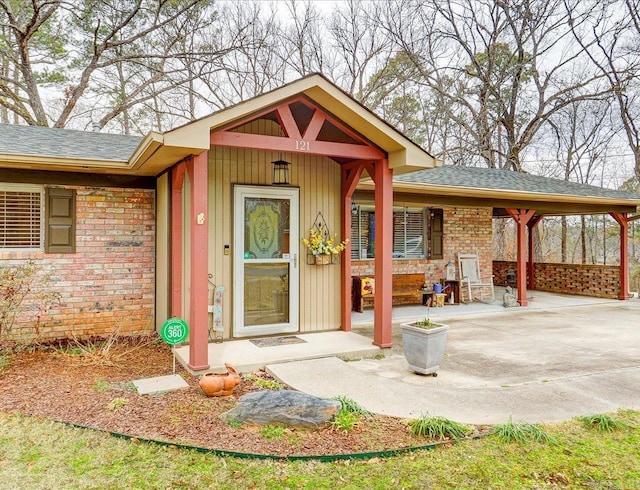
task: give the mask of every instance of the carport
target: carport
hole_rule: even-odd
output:
[[[621,300],[629,299],[628,231],[630,221],[639,219],[640,196],[630,192],[604,188],[498,169],[479,168],[458,166],[441,166],[436,168],[395,176],[393,181],[394,199],[435,204],[453,207],[492,207],[494,218],[514,219],[517,227],[517,252],[516,285],[519,305],[528,306],[527,289],[534,289],[535,275],[533,247],[534,229],[544,216],[557,216],[607,214],[613,217],[620,227],[619,282],[617,286],[617,298]],[[370,198],[373,183],[364,181],[359,186],[356,198]]]

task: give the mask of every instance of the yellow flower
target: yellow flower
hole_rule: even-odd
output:
[[[346,246],[349,242],[349,238],[336,245],[335,242],[337,234],[334,235],[325,239],[321,231],[315,227],[309,230],[309,238],[303,238],[302,241],[304,245],[308,248],[310,253],[314,255],[335,255],[345,250]]]

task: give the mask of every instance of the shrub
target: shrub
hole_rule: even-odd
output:
[[[538,442],[550,443],[553,442],[553,438],[546,433],[538,426],[534,424],[524,423],[513,423],[510,417],[508,422],[495,427],[491,434],[496,437],[502,442],[516,442],[523,443],[530,440]]]
[[[371,413],[364,408],[355,401],[345,396],[341,395],[333,398],[341,403],[341,411],[345,411],[357,414],[367,418],[371,417]]]
[[[579,417],[575,418],[587,428],[594,428],[602,432],[612,432],[616,430],[622,430],[628,428],[628,424],[607,414],[597,414]]]
[[[10,334],[12,331],[17,319],[25,317],[28,309],[36,310],[33,328],[36,336],[39,335],[40,318],[53,304],[59,301],[60,296],[58,292],[49,289],[51,278],[50,274],[42,272],[41,268],[32,261],[17,265],[0,266],[0,339]]]
[[[334,430],[338,430],[342,431],[346,433],[354,428],[360,421],[361,416],[359,414],[351,412],[344,410],[340,410],[335,417],[331,423]]]
[[[464,437],[471,432],[470,428],[465,425],[443,417],[423,415],[418,419],[414,420],[409,423],[412,435],[428,437],[442,440],[447,438],[458,439]]]

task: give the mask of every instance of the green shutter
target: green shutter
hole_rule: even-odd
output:
[[[430,209],[430,250],[429,259],[443,259],[443,209]]]
[[[76,229],[75,222],[75,190],[71,189],[53,188],[46,188],[46,195],[45,253],[74,253],[76,240],[75,233]]]

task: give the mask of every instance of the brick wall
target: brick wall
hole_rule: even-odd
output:
[[[609,298],[617,298],[619,290],[619,266],[611,265],[593,265],[546,263],[534,263],[535,286],[536,290]],[[509,269],[516,270],[516,262],[504,261],[493,261],[494,281],[496,285],[506,285],[506,274]]]
[[[116,330],[123,334],[150,332],[154,327],[155,290],[154,285],[155,261],[155,191],[138,189],[81,187],[63,186],[76,189],[76,254],[46,254],[42,252],[0,252],[0,258],[4,266],[33,260],[52,276],[50,287],[61,295],[61,301],[40,318],[39,331],[43,339],[108,335]],[[23,337],[20,326],[29,327],[33,325],[35,306],[21,320],[21,324],[14,327],[17,336]]]
[[[450,259],[455,265],[458,270],[457,259],[457,253],[479,253],[481,272],[490,276],[492,268],[493,241],[492,224],[492,210],[488,208],[445,208],[443,228],[444,240],[444,254],[443,259],[434,260],[398,259],[393,260],[393,274],[412,273],[425,273],[428,283],[435,282],[444,277],[444,268]],[[374,260],[352,260],[352,275],[363,276],[374,276]]]

